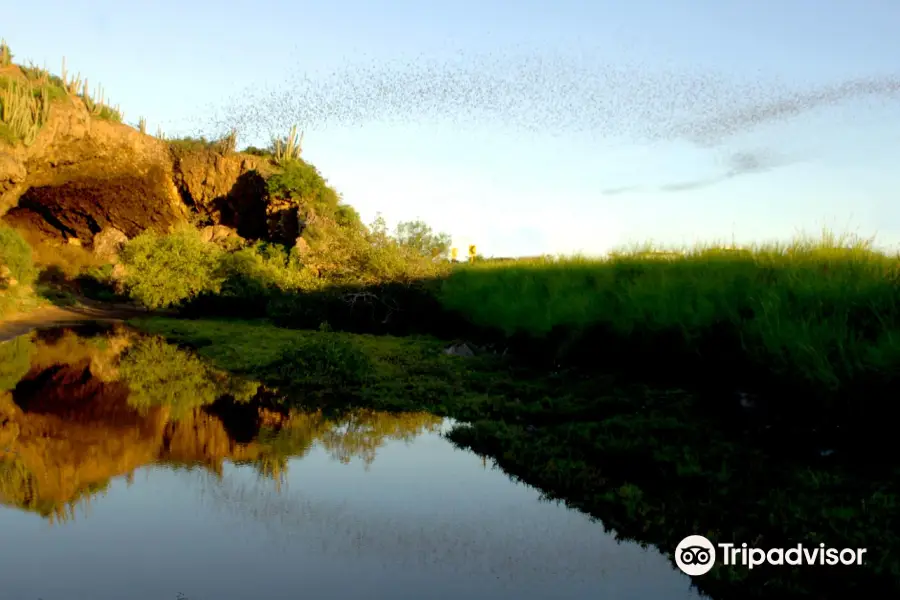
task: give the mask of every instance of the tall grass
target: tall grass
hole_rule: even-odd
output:
[[[508,335],[523,334],[541,337],[564,328],[578,335],[594,335],[596,345],[624,347],[639,340],[666,340],[667,348],[694,355],[710,354],[710,340],[732,340],[737,347],[729,350],[760,369],[834,393],[848,383],[871,379],[874,373],[886,376],[900,365],[900,288],[897,277],[900,258],[874,250],[870,241],[826,232],[819,238],[804,236],[786,244],[765,244],[739,250],[710,246],[658,254],[643,248],[614,254],[605,260],[573,259],[548,259],[527,264],[477,264],[460,269],[442,285],[441,300],[446,307],[459,311],[479,325],[496,327]]]
[[[92,116],[102,119],[122,123],[124,115],[119,106],[111,107],[105,103],[105,92],[102,86],[97,86],[93,94],[90,93],[88,80],[86,78],[82,84],[82,92],[79,96],[87,109]]]

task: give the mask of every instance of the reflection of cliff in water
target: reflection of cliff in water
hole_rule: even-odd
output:
[[[265,476],[280,481],[289,458],[304,456],[315,444],[326,449],[334,458],[347,462],[355,456],[370,464],[379,446],[389,439],[405,439],[438,427],[440,419],[427,414],[392,415],[361,410],[338,419],[325,417],[321,412],[303,413],[285,409],[259,383],[237,378],[212,368],[191,353],[156,338],[138,335],[124,328],[63,329],[34,333],[0,345],[0,503],[39,513],[52,521],[65,520],[74,515],[74,509],[107,488],[112,478],[124,476],[131,480],[136,469],[154,464],[201,467],[220,475],[225,461],[252,464]]]

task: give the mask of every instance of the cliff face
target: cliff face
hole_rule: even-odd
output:
[[[267,237],[267,213],[268,195],[265,178],[272,168],[265,159],[250,155],[237,153],[226,155],[212,151],[185,151],[173,150],[171,154],[172,162],[172,177],[182,204],[193,207],[213,224],[231,227],[242,237],[250,239],[262,239]]]
[[[245,238],[265,237],[266,192],[264,177],[270,167],[264,158],[238,153],[224,153],[215,149],[175,150],[167,142],[142,133],[127,125],[92,116],[81,100],[72,97],[53,102],[49,116],[32,144],[11,146],[0,141],[0,218],[10,225],[38,233],[43,239],[64,241],[70,239],[81,246],[91,246],[95,234],[107,228],[117,229],[130,238],[149,227],[162,231],[187,219],[193,208],[212,223],[233,227]]]

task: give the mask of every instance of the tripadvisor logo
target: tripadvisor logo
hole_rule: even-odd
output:
[[[863,565],[863,556],[867,550],[863,548],[846,548],[840,549],[827,547],[823,544],[809,548],[801,544],[788,548],[773,548],[766,550],[750,547],[745,543],[738,546],[732,543],[722,543],[715,545],[704,536],[692,535],[683,539],[676,548],[675,561],[680,570],[691,577],[707,574],[716,563],[717,547],[721,557],[721,564],[727,566],[741,565],[750,569],[764,564],[797,566],[804,565],[821,565],[826,566],[847,565]]]
[[[705,537],[697,535],[692,535],[683,539],[676,548],[675,555],[675,561],[680,570],[686,574],[692,576],[704,575],[710,571],[715,563],[716,550],[712,543]]]

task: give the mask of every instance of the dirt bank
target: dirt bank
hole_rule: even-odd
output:
[[[76,305],[64,307],[55,305],[43,307],[35,310],[11,315],[0,319],[0,342],[6,341],[27,333],[33,330],[74,323],[90,321],[109,322],[120,322],[136,316],[147,316],[147,311],[130,305],[120,304],[105,304],[83,300]]]

